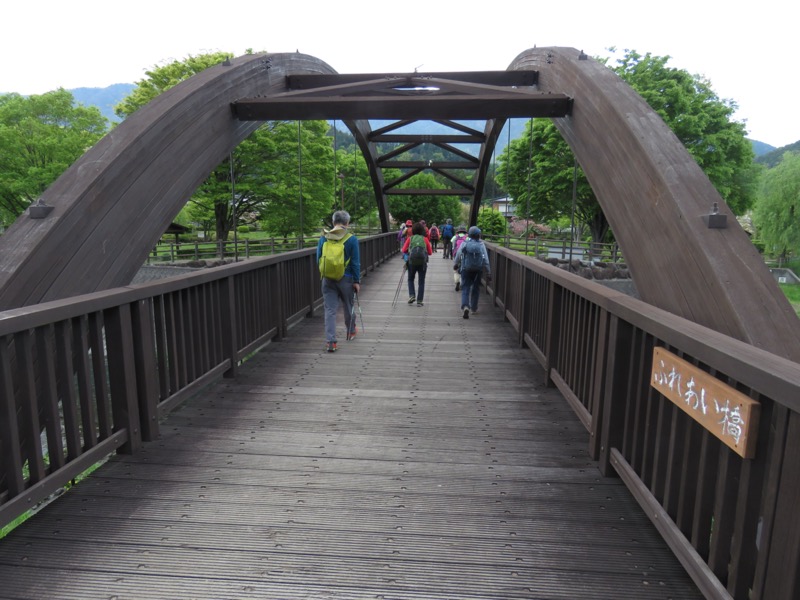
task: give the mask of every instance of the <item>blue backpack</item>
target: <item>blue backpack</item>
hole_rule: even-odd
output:
[[[461,256],[461,270],[467,272],[481,272],[484,266],[483,261],[482,245],[480,241],[469,238],[463,244],[463,248]]]
[[[441,232],[442,238],[445,240],[450,240],[455,234],[454,228],[452,224],[446,224],[442,227]]]

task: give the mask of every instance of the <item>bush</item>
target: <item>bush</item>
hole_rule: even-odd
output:
[[[485,207],[480,209],[477,220],[477,224],[481,231],[483,236],[504,236],[507,231],[507,223],[505,218],[500,211]]]

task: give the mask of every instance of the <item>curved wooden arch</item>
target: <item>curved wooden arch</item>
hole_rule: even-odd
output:
[[[800,322],[754,247],[715,188],[670,129],[642,98],[610,69],[572,48],[534,48],[521,53],[511,64],[509,70],[537,70],[539,91],[565,93],[574,99],[571,115],[552,120],[574,153],[595,192],[630,267],[642,300],[678,315],[793,360],[800,360]],[[726,229],[710,229],[702,217],[710,213],[714,202],[728,219]]]
[[[530,102],[554,101],[543,110],[563,113],[566,99],[572,104],[570,115],[553,119],[585,172],[626,255],[642,298],[653,305],[794,360],[800,360],[800,322],[736,220],[702,171],[665,124],[633,90],[606,67],[571,48],[542,48],[523,51],[507,70],[538,72],[537,90],[502,99],[514,106],[503,118],[514,116]],[[41,221],[23,214],[0,240],[0,310],[128,284],[166,227],[200,183],[260,122],[239,119],[231,108],[238,99],[283,94],[292,75],[335,74],[329,65],[311,56],[289,53],[240,57],[204,71],[163,94],[124,121],[68,169],[41,197],[54,211]],[[384,230],[388,229],[388,214],[375,152],[370,152],[369,123],[354,116],[346,119],[368,161]],[[487,121],[470,218],[476,219],[479,194],[503,120],[496,117]],[[703,219],[716,201],[729,223],[726,229],[708,229]],[[487,111],[499,101],[483,101]]]
[[[237,98],[284,92],[287,75],[310,73],[330,74],[336,71],[319,59],[298,53],[245,55],[205,70],[164,93],[134,113],[91,148],[42,195],[42,201],[55,208],[45,219],[37,220],[23,214],[0,239],[0,310],[127,285],[146,259],[147,254],[196,188],[259,123],[241,121],[232,114],[231,105]]]

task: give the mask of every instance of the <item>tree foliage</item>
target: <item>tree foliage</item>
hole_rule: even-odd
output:
[[[744,125],[731,119],[736,107],[733,102],[720,99],[713,91],[708,81],[682,70],[666,67],[669,57],[643,56],[634,51],[627,50],[614,69],[664,120],[700,166],[735,213],[742,214],[752,205],[758,173],[751,145],[746,139]],[[499,156],[498,180],[514,199],[518,215],[541,221],[572,215],[575,159],[571,151],[551,122],[537,120]],[[575,190],[575,219],[582,226],[588,227],[595,242],[603,241],[608,231],[608,224],[592,190],[579,168]]]
[[[216,239],[227,240],[235,222],[241,224],[261,223],[270,234],[286,236],[310,233],[319,229],[323,219],[332,209],[334,188],[333,157],[327,123],[323,121],[293,122],[273,121],[264,124],[240,144],[204,181],[189,200],[192,205],[187,211],[194,222],[206,227],[213,220]],[[186,79],[225,60],[230,54],[218,52],[188,58],[151,69],[130,95],[114,109],[119,116],[127,116],[162,93]]]
[[[762,178],[761,193],[755,207],[753,217],[760,239],[771,253],[783,256],[800,252],[800,154],[787,152],[777,166],[765,172]]]
[[[461,212],[461,202],[457,196],[422,195],[418,196],[390,196],[388,201],[390,213],[395,220],[400,221],[410,220],[415,221],[425,220],[427,224],[442,223],[448,218],[457,220]],[[399,184],[399,188],[416,189],[446,189],[445,185],[431,173],[424,172],[418,174]]]
[[[593,240],[602,242],[608,230],[608,223],[592,189],[576,162],[571,150],[550,120],[538,119],[528,123],[522,136],[511,143],[501,157],[497,176],[512,196],[516,216],[538,222],[551,222],[563,217],[572,218],[574,194],[574,213],[576,222],[589,228]]]
[[[190,77],[224,61],[231,56],[229,53],[218,52],[194,56],[190,56],[180,61],[174,61],[164,65],[156,66],[145,72],[146,77],[138,82],[134,90],[114,107],[115,114],[122,118],[127,117],[141,107],[147,104],[159,95]]]
[[[732,120],[737,107],[734,101],[719,99],[708,80],[681,70],[667,67],[670,56],[659,57],[648,54],[642,56],[629,49],[613,70],[638,92],[653,110],[658,113],[693,157],[735,214],[742,214],[753,206],[758,177],[751,143],[746,138],[745,124]]]
[[[44,94],[26,97],[16,94],[0,95],[0,223],[10,224],[58,178],[66,169],[107,132],[108,122],[95,107],[75,106],[72,94],[65,90],[61,89]]]
[[[490,207],[482,207],[479,211],[477,221],[477,225],[481,230],[483,236],[501,236],[505,235],[508,229],[507,221],[501,212]]]

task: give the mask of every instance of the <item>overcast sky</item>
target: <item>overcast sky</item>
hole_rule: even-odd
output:
[[[215,50],[241,55],[247,50],[275,52],[298,51],[320,58],[340,73],[505,70],[519,53],[534,46],[563,46],[585,51],[589,56],[605,56],[609,47],[673,57],[668,65],[707,77],[719,97],[732,100],[740,107],[734,118],[745,122],[749,137],[777,147],[800,141],[800,119],[795,109],[800,93],[795,44],[800,5],[787,0],[741,3],[728,0],[675,0],[658,4],[639,0],[539,2],[527,0],[499,0],[455,3],[438,0],[406,0],[395,3],[379,3],[372,0],[237,0],[230,2],[186,2],[182,0],[141,0],[115,3],[104,0],[35,0],[6,2],[0,10],[3,24],[0,40],[0,91],[34,95],[59,88],[102,87],[115,83],[136,83],[153,66]]]

